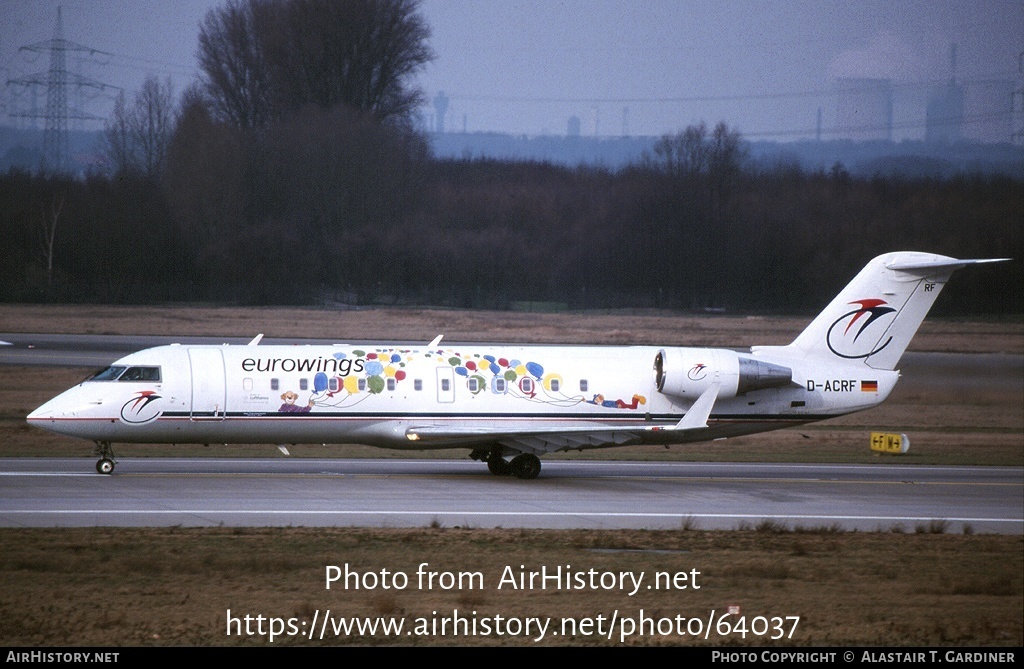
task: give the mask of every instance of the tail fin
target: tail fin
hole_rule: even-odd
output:
[[[949,277],[956,270],[971,264],[1002,261],[1007,259],[961,260],[940,255],[915,252],[895,252],[876,257],[865,267],[786,349],[798,355],[861,361],[872,368],[893,370]]]

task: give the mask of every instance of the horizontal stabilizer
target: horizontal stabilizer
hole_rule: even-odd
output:
[[[945,270],[954,271],[970,265],[986,263],[1003,262],[1011,260],[1010,258],[978,259],[959,259],[948,258],[923,262],[904,261],[896,260],[886,266],[889,270],[913,273],[928,273],[934,270]]]

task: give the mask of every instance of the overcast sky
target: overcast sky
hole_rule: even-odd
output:
[[[836,122],[836,80],[841,77],[890,78],[893,82],[894,139],[923,136],[925,102],[937,83],[950,78],[949,45],[957,44],[957,77],[967,92],[965,135],[986,138],[980,126],[972,131],[970,119],[992,114],[982,99],[993,92],[1021,86],[1020,60],[1024,47],[1024,0],[445,0],[422,0],[421,11],[432,31],[430,44],[437,57],[417,80],[430,100],[443,90],[449,99],[447,129],[535,134],[565,134],[569,116],[579,117],[583,135],[661,135],[700,120],[726,122],[750,138],[788,140],[814,136],[819,107],[826,132]],[[178,92],[196,77],[195,55],[199,23],[217,0],[0,0],[0,75],[7,81],[47,71],[49,54],[18,49],[52,38],[58,5],[63,7],[64,38],[103,52],[82,64],[81,74],[134,92],[146,75],[170,76]],[[26,87],[9,87],[2,99],[4,112],[31,107]],[[104,96],[82,102],[87,112],[105,117],[113,100]],[[423,110],[428,123],[433,123],[433,107]],[[72,55],[67,68],[74,73],[79,65]],[[45,108],[45,95],[36,101]]]

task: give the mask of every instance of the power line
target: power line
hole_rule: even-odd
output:
[[[464,102],[527,103],[571,103],[588,104],[603,103],[642,104],[646,103],[663,104],[750,101],[812,97],[826,97],[844,93],[856,93],[862,90],[856,87],[835,86],[826,90],[810,90],[689,96],[643,97],[543,97],[488,95],[479,96],[461,95],[450,95],[449,99]],[[945,84],[945,79],[900,83],[892,83],[892,91],[901,91],[926,89]],[[1011,78],[1013,74],[997,73],[962,82],[967,85]]]

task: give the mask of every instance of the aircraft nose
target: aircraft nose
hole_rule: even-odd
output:
[[[26,421],[36,423],[50,421],[67,415],[67,407],[63,395],[51,399],[27,415]]]
[[[42,421],[54,418],[54,413],[51,407],[51,403],[46,403],[28,414],[26,418],[27,421]]]

